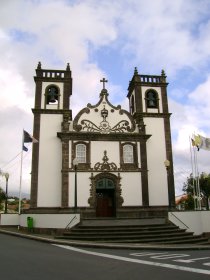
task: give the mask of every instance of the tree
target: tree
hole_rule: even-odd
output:
[[[200,188],[203,195],[206,201],[206,210],[209,210],[209,205],[210,189],[210,174],[207,174],[203,172],[204,173],[201,173],[199,181],[200,181]]]
[[[0,186],[0,210],[1,208],[1,204],[4,199],[5,201],[6,195],[2,188]]]
[[[195,205],[194,204],[198,198],[196,197],[197,195],[194,188],[195,188],[196,184],[196,179],[199,183],[200,191],[201,192],[201,196],[205,198],[206,211],[207,210],[209,210],[209,206],[210,188],[210,174],[205,174],[207,173],[202,172],[199,177],[200,178],[193,178],[192,174],[190,174],[190,177],[188,177],[186,182],[184,183],[183,190],[187,195],[188,193],[188,198],[186,202],[186,209],[194,209]]]

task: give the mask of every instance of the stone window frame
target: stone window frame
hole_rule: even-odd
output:
[[[157,91],[153,89],[148,89],[145,93],[145,104],[146,110],[149,109],[158,109],[158,113],[159,111],[159,95]],[[148,104],[149,100],[148,95],[150,92],[153,92],[155,96],[155,104],[156,102],[155,106],[148,106]]]
[[[76,146],[80,144],[84,144],[86,147],[86,162],[84,163],[78,163],[78,170],[89,170],[90,168],[90,142],[80,141],[74,141],[72,145],[72,163],[73,165],[73,161],[76,156]]]
[[[51,87],[55,87],[58,91],[58,103],[54,104],[58,106],[56,107],[59,108],[60,108],[60,90],[59,86],[54,84],[52,84],[48,85],[45,89],[45,95],[44,93],[45,99],[45,109],[47,105],[53,105],[53,104],[49,104],[47,103],[48,91]]]
[[[138,158],[137,147],[137,143],[129,142],[120,142],[120,168],[123,170],[134,170],[138,169]],[[125,145],[131,145],[133,148],[133,163],[124,163],[124,159],[123,150],[125,149],[123,149]]]

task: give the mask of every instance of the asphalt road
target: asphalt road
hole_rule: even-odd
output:
[[[168,252],[158,251],[122,250],[75,248],[67,246],[60,246],[22,238],[3,234],[0,234],[0,277],[4,280],[23,280],[27,279],[45,280],[64,279],[73,280],[87,280],[91,279],[98,280],[137,280],[141,279],[145,280],[152,279],[157,280],[161,279],[180,280],[201,280],[210,279],[210,250],[196,251],[172,251]]]

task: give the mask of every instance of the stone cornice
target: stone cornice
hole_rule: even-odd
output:
[[[169,113],[154,113],[145,112],[141,113],[134,113],[134,119],[137,117],[146,118],[144,117],[159,118],[171,118],[169,117],[173,114]]]
[[[61,140],[72,140],[95,141],[146,141],[152,136],[150,135],[141,135],[138,133],[116,133],[104,134],[98,133],[78,132],[58,132],[57,135]]]
[[[57,109],[38,109],[34,108],[36,109],[32,109],[32,112],[35,114],[67,114],[65,113],[70,114],[70,118],[72,119],[72,110],[60,109],[61,110]]]

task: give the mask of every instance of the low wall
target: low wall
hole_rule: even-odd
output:
[[[169,220],[181,228],[191,232],[193,232],[197,235],[204,233],[210,233],[210,211],[178,211],[176,212],[169,212],[168,215]]]
[[[0,214],[0,225],[3,226],[14,226],[19,225],[19,214]]]
[[[74,226],[80,222],[80,215],[78,214],[29,214],[31,215],[25,214],[20,214],[22,215],[14,214],[1,214],[0,217],[0,225],[3,226],[16,226],[27,227],[27,218],[29,217],[33,218],[33,224],[34,228],[47,229],[45,228],[56,229],[64,229],[68,226],[70,228]]]

